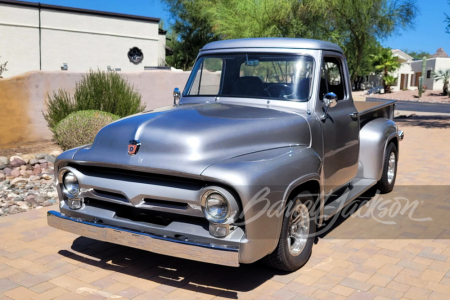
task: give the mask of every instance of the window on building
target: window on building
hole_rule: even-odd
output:
[[[431,70],[428,70],[427,73],[427,77],[428,79],[431,78]]]

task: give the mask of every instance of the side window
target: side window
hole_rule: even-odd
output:
[[[223,61],[221,58],[207,57],[202,60],[201,64],[196,73],[194,81],[191,89],[188,94],[191,95],[216,95],[219,93],[220,87],[222,69]]]
[[[339,101],[340,100],[344,99],[346,95],[345,90],[345,79],[343,71],[342,62],[339,58],[333,57],[325,57],[324,62],[322,67],[320,89],[320,96],[322,100],[325,93],[331,92],[335,93],[338,97]]]

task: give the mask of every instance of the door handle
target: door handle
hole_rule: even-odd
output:
[[[353,119],[351,120],[357,121],[358,119],[359,112],[358,114],[358,112],[354,112],[350,114],[350,117]]]

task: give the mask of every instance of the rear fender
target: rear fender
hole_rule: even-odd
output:
[[[398,131],[397,126],[394,121],[384,118],[379,118],[369,122],[361,129],[360,138],[359,167],[357,177],[377,180],[380,180],[382,175],[383,161],[387,144],[393,139],[398,139]]]

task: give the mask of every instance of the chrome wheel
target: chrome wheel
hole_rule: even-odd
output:
[[[390,184],[393,182],[395,175],[396,161],[396,157],[394,152],[391,152],[389,159],[388,165],[387,176],[388,183]]]
[[[289,218],[288,235],[287,239],[289,247],[289,251],[291,255],[296,256],[300,254],[303,250],[307,242],[308,237],[309,233],[309,229],[310,221],[308,208],[302,203],[297,203],[292,212]]]

